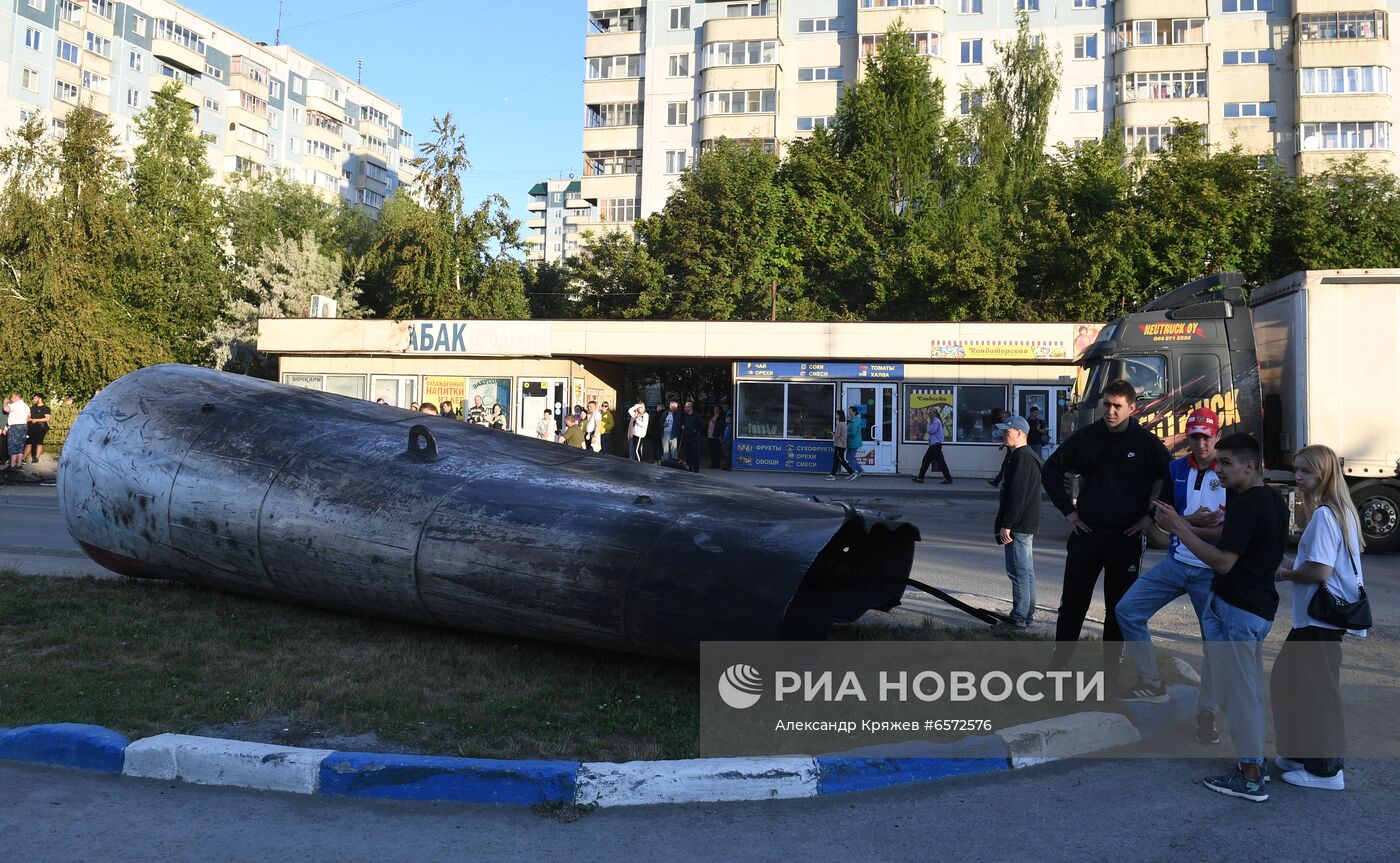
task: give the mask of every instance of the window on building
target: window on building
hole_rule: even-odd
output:
[[[1171,136],[1175,134],[1175,126],[1136,126],[1126,127],[1124,131],[1126,147],[1130,150],[1135,150],[1140,146],[1148,153],[1155,153],[1169,147]]]
[[[211,97],[204,97],[204,106],[206,110],[215,113],[221,113],[221,104],[216,100]]]
[[[638,200],[634,198],[613,198],[604,199],[599,209],[599,221],[605,223],[632,222],[636,220],[638,212]]]
[[[843,80],[843,69],[839,66],[831,67],[804,67],[798,69],[798,82],[815,82],[838,81]]]
[[[1098,58],[1098,34],[1081,34],[1074,36],[1073,47],[1073,59],[1078,60],[1092,60]]]
[[[377,125],[383,128],[388,129],[392,125],[386,112],[371,106],[362,106],[360,109],[360,119]]]
[[[814,33],[839,32],[844,29],[844,19],[840,17],[831,17],[827,18],[814,18],[798,19],[798,34]]]
[[[945,434],[950,434],[951,442],[964,444],[973,443],[1000,444],[1000,440],[996,437],[994,417],[997,411],[1005,412],[1007,408],[1007,388],[1003,386],[979,385],[960,385],[952,387],[954,399],[950,411],[946,406],[946,401],[938,405],[941,414],[951,413],[953,420],[950,427],[945,421]],[[941,388],[945,393],[950,387]]]
[[[290,77],[290,88],[293,95],[303,95],[304,91],[304,80],[297,77]]]
[[[690,58],[689,54],[671,54],[668,59],[668,73],[669,77],[688,77],[690,74]]]
[[[824,116],[812,116],[798,117],[796,123],[796,128],[798,132],[810,132],[818,129],[831,128],[835,121],[835,117],[830,115]]]
[[[1120,102],[1152,100],[1207,98],[1208,94],[1206,70],[1178,72],[1148,72],[1122,76],[1115,80],[1115,88]]]
[[[622,103],[603,103],[586,105],[585,118],[585,128],[591,128],[638,126],[642,124],[643,113],[641,102],[626,102]]]
[[[129,54],[129,67],[134,71],[140,72],[144,70],[144,55],[138,51],[132,50]]]
[[[668,150],[665,154],[665,172],[668,174],[677,174],[682,173],[687,169],[689,160],[689,150]]]
[[[720,42],[706,44],[704,56],[706,66],[768,65],[778,62],[778,44],[776,40]]]
[[[934,32],[916,32],[909,34],[910,43],[916,53],[922,56],[941,56],[941,34]],[[882,34],[860,36],[860,53],[862,57],[870,57],[877,54],[886,37]]]
[[[964,90],[960,96],[959,111],[961,115],[966,116],[981,108],[983,103],[983,94],[981,90]]]
[[[637,149],[590,151],[584,154],[584,176],[594,176],[632,174],[640,174],[642,167],[642,151]]]
[[[390,180],[390,175],[388,170],[384,167],[374,163],[366,161],[362,163],[364,173],[367,178],[383,184],[388,184]]]
[[[133,88],[128,88],[126,98],[126,103],[128,107],[135,109],[141,109],[143,102],[143,95],[141,90]]]
[[[1073,0],[1072,8],[1079,9],[1089,9],[1098,7],[1098,0]]]
[[[760,17],[770,15],[770,0],[759,0],[759,2],[729,3],[725,6],[725,17]]]
[[[1383,94],[1389,92],[1389,68],[1382,66],[1360,66],[1356,67],[1326,67],[1304,68],[1300,70],[1300,92],[1304,95],[1337,94]]]
[[[1271,118],[1276,117],[1276,104],[1272,102],[1227,102],[1224,106],[1224,118],[1247,118],[1266,117]]]
[[[171,20],[162,18],[156,20],[156,33],[155,38],[174,42],[196,52],[202,56],[206,54],[207,49],[203,36]]]
[[[835,408],[835,384],[825,383],[745,382],[739,382],[735,414],[735,430],[737,436],[756,438],[781,438],[805,440],[830,440]]]
[[[89,31],[86,34],[86,42],[87,50],[102,57],[110,59],[112,48],[111,40],[107,39]]]
[[[1098,94],[1099,90],[1098,85],[1088,85],[1090,86],[1074,87],[1073,92],[1073,110],[1077,112],[1097,112],[1099,108]]]
[[[90,0],[89,5],[90,10],[95,14],[107,20],[113,20],[116,8],[116,4],[115,0]]]
[[[132,12],[129,16],[130,28],[131,32],[142,37],[146,37],[149,35],[148,26],[148,20],[145,16]]]
[[[282,81],[273,79],[269,83],[269,97],[273,100],[282,100],[284,96],[284,85]]]
[[[669,9],[669,30],[683,30],[690,29],[690,6],[674,6]]]
[[[1299,131],[1299,147],[1302,151],[1327,150],[1390,149],[1389,134],[1391,124],[1383,122],[1335,122],[1331,123],[1306,123],[1301,125]]]
[[[59,19],[66,22],[81,26],[83,18],[83,5],[75,0],[58,0],[57,6]]]
[[[776,90],[762,90],[714,91],[703,94],[701,105],[701,116],[758,113],[772,113],[776,111]]]
[[[1298,16],[1297,35],[1300,41],[1355,39],[1386,39],[1386,12],[1378,10],[1363,11],[1302,14]]]
[[[690,102],[686,101],[680,102],[670,102],[667,106],[667,119],[666,124],[669,126],[684,126],[689,125],[688,111]]]
[[[28,67],[24,67],[22,73],[22,86],[24,90],[37,93],[40,88],[40,75],[39,71]]]
[[[41,36],[40,31],[34,28],[26,28],[25,37],[25,43],[26,47],[36,51],[41,50]]]
[[[82,84],[82,88],[104,95],[109,94],[110,83],[110,79],[94,72],[87,70],[83,70],[81,74]]]
[[[243,91],[238,91],[240,99],[240,107],[243,109],[262,117],[266,116],[268,109],[267,102],[263,99]]]
[[[65,40],[59,39],[57,43],[56,55],[60,60],[77,65],[79,63],[80,51],[78,46]]]
[[[960,41],[960,58],[959,62],[962,64],[982,64],[982,39],[972,39]]]
[[[1236,12],[1268,12],[1274,10],[1274,0],[1222,0],[1222,11],[1227,13]]]
[[[356,203],[365,205],[378,210],[384,204],[384,196],[376,190],[362,189],[356,189]]]
[[[1222,52],[1222,61],[1224,65],[1253,65],[1258,64],[1267,65],[1273,63],[1274,53],[1273,49],[1256,49],[1254,50],[1229,50]]]
[[[645,11],[641,7],[589,11],[589,31],[595,33],[628,32],[635,32],[644,29]]]
[[[1119,23],[1112,29],[1114,50],[1140,46],[1198,44],[1206,43],[1206,18],[1165,19],[1138,20]]]
[[[962,14],[983,14],[983,0],[960,0],[959,12]]]
[[[1017,11],[1039,11],[1040,7],[1040,0],[1017,0],[1016,7]]]
[[[62,80],[55,81],[55,99],[73,104],[77,104],[79,96],[79,90],[78,86]]]
[[[27,0],[27,5],[31,8],[42,12],[46,10],[46,0]]]

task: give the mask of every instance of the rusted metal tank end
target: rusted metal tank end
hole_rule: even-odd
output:
[[[787,640],[825,640],[832,624],[853,622],[871,609],[887,611],[899,605],[912,567],[914,544],[921,539],[919,529],[910,523],[868,518],[846,505],[847,519],[818,555],[800,584],[785,616],[782,637]]]

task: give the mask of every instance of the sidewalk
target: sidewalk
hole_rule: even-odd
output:
[[[752,488],[766,488],[774,491],[830,497],[909,495],[933,499],[950,496],[969,496],[995,497],[1000,493],[983,478],[973,477],[955,478],[952,485],[943,485],[940,475],[933,474],[922,484],[914,483],[912,474],[874,474],[868,470],[856,480],[851,481],[844,475],[833,481],[827,479],[828,474],[743,470],[720,471],[702,468],[701,476],[715,478]]]

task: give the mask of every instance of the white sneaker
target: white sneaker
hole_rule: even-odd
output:
[[[848,479],[848,481],[853,481],[859,478],[863,473],[852,473]]]
[[[829,475],[824,478],[828,481],[835,481],[836,477],[835,475]]]
[[[1303,770],[1304,766],[1301,762],[1286,758],[1282,756],[1279,756],[1274,759],[1274,766],[1281,772],[1290,772]]]
[[[1302,769],[1284,772],[1281,779],[1290,784],[1302,787],[1338,791],[1345,789],[1343,771],[1329,777],[1317,776]]]

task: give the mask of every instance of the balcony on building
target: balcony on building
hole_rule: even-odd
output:
[[[1304,12],[1300,10],[1306,5],[1322,5],[1300,3],[1293,24],[1293,57],[1295,67],[1353,66],[1362,65],[1391,65],[1391,51],[1388,14],[1380,9]]]
[[[750,2],[708,3],[716,16],[706,20],[702,29],[702,43],[779,39],[778,0],[750,0]]]
[[[570,210],[586,210],[595,206],[596,202],[582,196],[582,182],[573,179],[565,189],[565,209]]]
[[[945,22],[945,0],[858,0],[857,30],[860,35],[885,33],[896,21],[902,22],[903,29],[912,31],[929,30],[943,31]],[[987,0],[989,6],[998,0]]]
[[[345,115],[343,104],[343,93],[339,88],[328,82],[317,80],[308,80],[306,86],[306,107],[308,111],[315,111],[327,116],[339,118]]]
[[[528,212],[543,212],[547,210],[548,206],[548,196],[547,185],[544,183],[537,183],[530,189],[527,207]]]
[[[1149,71],[1202,69],[1206,67],[1208,34],[1206,17],[1171,18],[1154,17],[1120,22],[1114,26],[1110,39],[1116,73],[1121,75]]]
[[[204,37],[191,29],[172,20],[160,18],[156,19],[151,44],[151,53],[159,59],[193,74],[202,74],[206,65],[205,61],[206,45]]]
[[[709,43],[703,46],[698,58],[701,75],[700,90],[704,92],[726,90],[759,89],[773,89],[778,86],[781,64],[781,48],[778,39]]]

